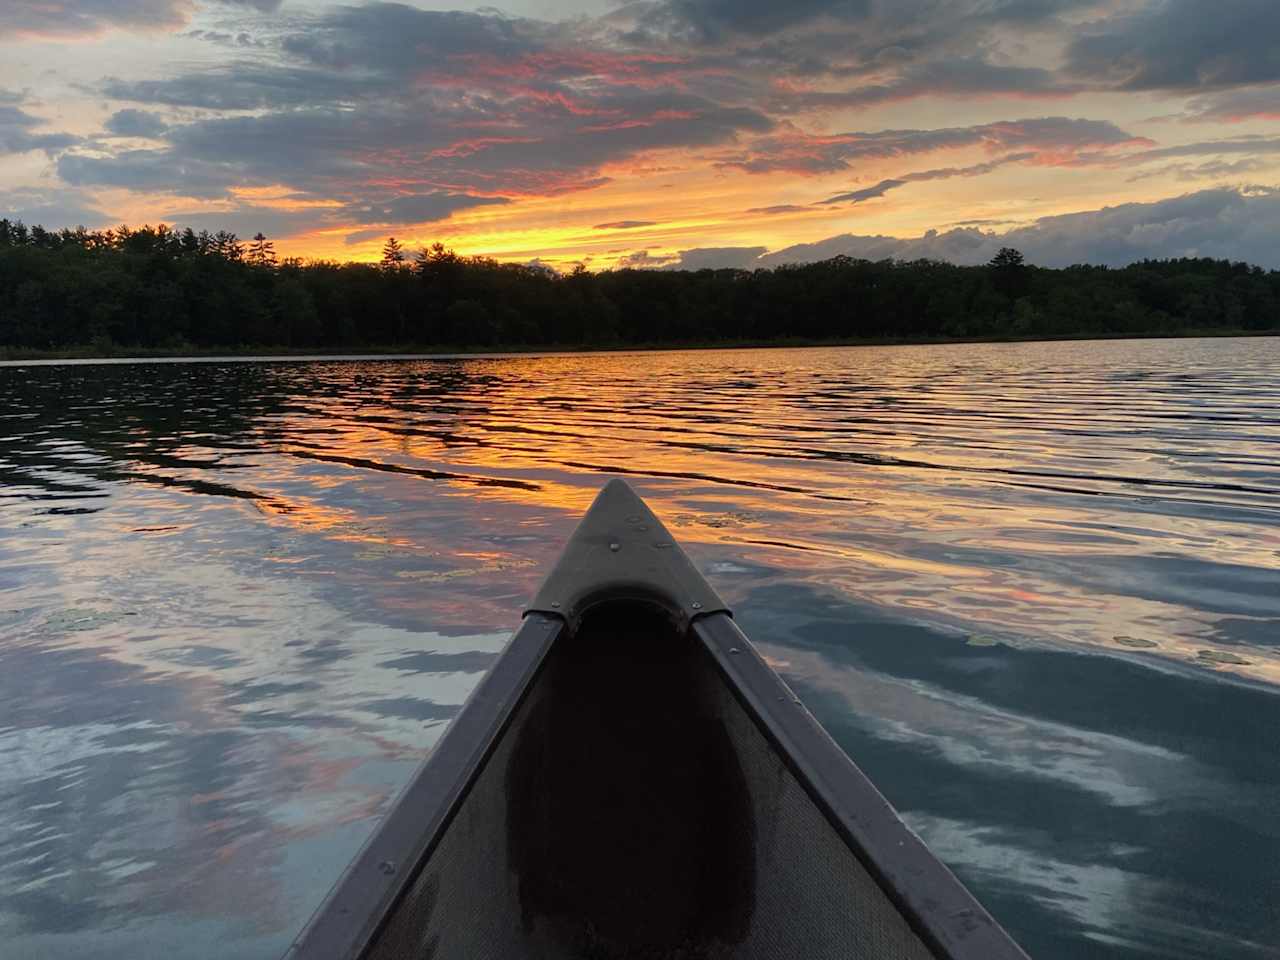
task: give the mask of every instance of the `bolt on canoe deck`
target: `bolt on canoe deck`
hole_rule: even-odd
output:
[[[490,958],[694,960],[803,958],[1005,960],[1026,956],[949,871],[937,860],[754,650],[724,605],[653,514],[622,480],[613,480],[598,496],[504,652],[288,953],[289,960],[486,960]]]

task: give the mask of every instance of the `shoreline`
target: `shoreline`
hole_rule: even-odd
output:
[[[469,346],[419,344],[354,346],[349,349],[297,349],[280,346],[241,346],[221,348],[203,348],[187,345],[169,347],[104,349],[90,345],[54,350],[0,346],[0,364],[8,366],[66,361],[143,362],[151,360],[236,360],[450,358],[597,353],[666,352],[698,350],[785,349],[927,345],[1078,342],[1083,341],[1261,338],[1280,337],[1276,330],[1237,330],[1212,328],[1132,333],[1092,333],[995,337],[916,337],[743,340],[698,341],[622,344],[573,344]]]

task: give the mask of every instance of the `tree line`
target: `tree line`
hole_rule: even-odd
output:
[[[1119,269],[1086,265],[1053,270],[1027,265],[1017,250],[1004,249],[986,266],[964,267],[930,260],[873,262],[840,257],[818,263],[751,270],[660,271],[628,269],[560,274],[541,266],[457,255],[439,243],[410,255],[392,238],[379,265],[279,259],[265,235],[244,242],[234,235],[155,227],[52,231],[0,219],[0,348],[111,353],[132,348],[161,350],[263,348],[310,350],[614,346],[688,343],[1120,335],[1229,331],[1280,332],[1280,272],[1212,259],[1147,260]]]

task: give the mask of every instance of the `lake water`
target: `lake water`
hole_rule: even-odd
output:
[[[628,476],[735,609],[740,624],[916,830],[1036,958],[1259,958],[1280,953],[1280,339],[1061,343],[364,361],[0,365],[0,945],[4,958],[273,958],[282,952],[501,648],[527,599],[606,476]]]

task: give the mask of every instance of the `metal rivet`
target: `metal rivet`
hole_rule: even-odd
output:
[[[550,605],[554,608],[559,608],[561,605],[561,603],[557,601],[554,602]]]
[[[733,654],[737,654],[740,652],[738,647],[731,647],[728,652],[732,655]]]
[[[694,601],[691,605],[693,609],[697,610],[702,608],[702,603]]]
[[[616,552],[620,550],[620,544],[616,542],[611,542],[609,547],[612,552]]]
[[[384,860],[379,864],[379,868],[382,873],[386,875],[393,875],[396,871],[396,866],[394,862],[390,860]]]

